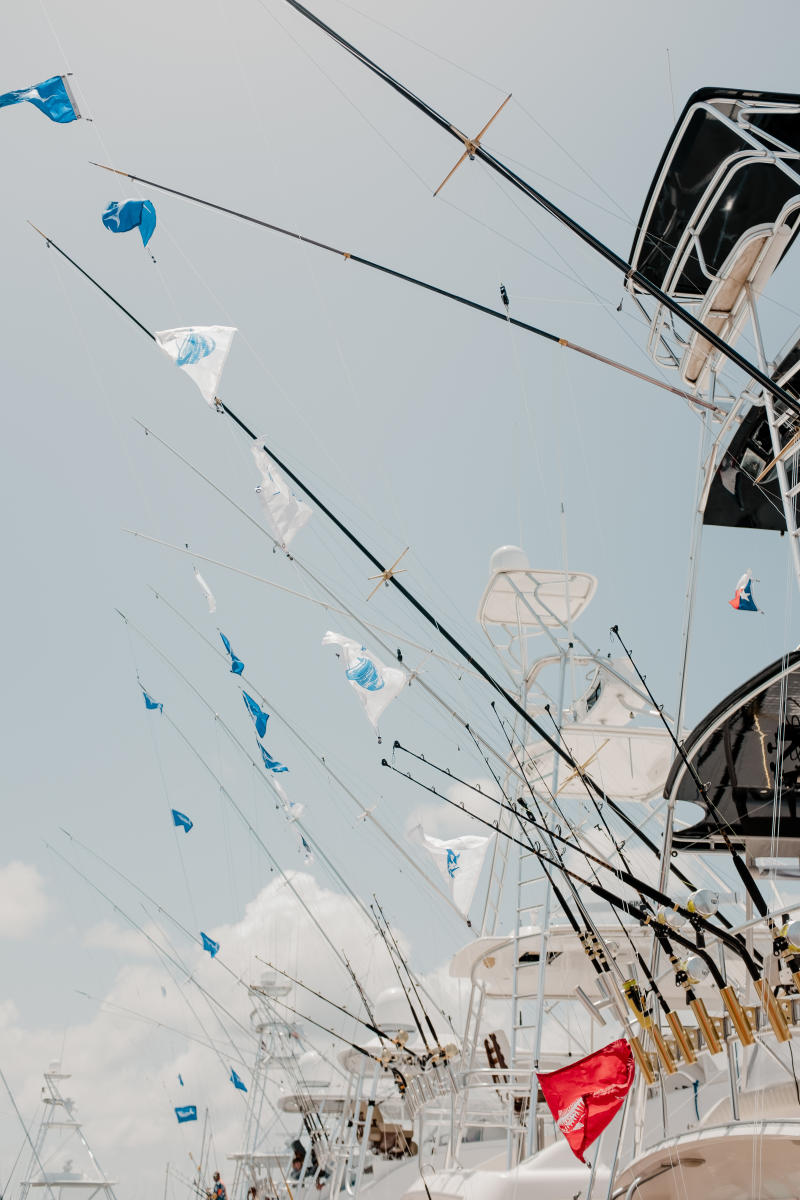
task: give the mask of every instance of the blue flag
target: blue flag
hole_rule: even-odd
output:
[[[180,1086],[184,1087],[184,1082],[181,1075],[179,1073],[178,1075],[178,1081],[180,1085]]]
[[[181,827],[188,833],[193,827],[193,823],[189,817],[179,812],[178,810],[172,809],[172,818],[175,827]]]
[[[127,232],[138,227],[144,245],[146,246],[156,227],[156,214],[154,206],[151,201],[127,200],[122,202],[114,201],[110,202],[102,215],[102,223],[110,232],[119,233]]]
[[[245,691],[242,694],[244,702],[254,722],[258,736],[262,738],[264,737],[269,714],[265,713],[253,699]]]
[[[235,1071],[236,1070],[231,1069],[230,1081],[233,1083],[235,1088],[244,1092],[247,1092],[247,1088],[244,1083]]]
[[[153,699],[142,687],[142,690],[147,710],[158,710],[163,712],[163,704]]]
[[[174,1108],[175,1114],[179,1123],[183,1123],[197,1120],[197,1109],[195,1105],[189,1105]]]
[[[262,757],[265,769],[276,773],[288,772],[288,768],[273,758],[260,742],[259,747]]]
[[[64,77],[57,75],[31,87],[5,93],[0,96],[0,108],[23,102],[30,102],[53,121],[60,123],[66,123],[79,119],[80,114]]]
[[[242,675],[244,668],[244,662],[236,656],[231,647],[231,643],[224,634],[220,632],[220,636],[226,650],[230,656],[232,661],[231,672],[238,675]]]
[[[220,945],[201,930],[202,948],[209,953],[212,958],[214,958],[220,949]]]

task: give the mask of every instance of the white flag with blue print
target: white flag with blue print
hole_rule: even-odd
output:
[[[236,328],[212,326],[208,327],[189,327],[156,332],[155,336],[158,344],[165,352],[196,384],[209,405],[213,406],[219,381],[230,350]]]
[[[252,453],[262,481],[255,489],[264,512],[269,529],[276,541],[286,550],[296,533],[309,521],[313,511],[310,506],[295,496],[287,482],[279,473],[263,448],[260,437],[252,446]]]
[[[447,885],[447,889],[456,907],[467,916],[479,879],[490,837],[467,835],[445,841],[425,834],[421,823],[408,831],[409,840],[422,847],[431,855]]]
[[[343,663],[348,681],[357,694],[373,727],[377,730],[379,718],[393,699],[398,695],[406,682],[407,675],[402,669],[387,667],[367,651],[364,645],[328,630],[321,641],[323,645],[333,644],[339,647],[339,655]]]

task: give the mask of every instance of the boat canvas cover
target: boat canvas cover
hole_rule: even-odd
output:
[[[725,160],[743,151],[754,154],[737,133],[705,109],[696,105],[715,101],[718,110],[730,116],[737,101],[800,105],[800,95],[706,87],[695,92],[689,99],[668,142],[649,189],[636,230],[629,261],[651,282],[662,287],[681,239],[692,222],[693,214]],[[754,227],[774,224],[787,201],[800,192],[797,182],[765,160],[746,164],[732,173],[714,202],[713,211],[698,236],[708,270],[717,273],[742,235]],[[800,113],[761,114],[756,110],[747,116],[756,132],[778,138],[793,148],[800,148]],[[696,298],[707,293],[710,284],[693,249],[679,277],[669,289],[680,295]]]
[[[751,853],[760,853],[772,843],[773,835],[786,852],[800,841],[798,802],[800,798],[800,651],[793,651],[764,669],[725,698],[685,740],[686,753],[706,787],[719,821],[733,841],[745,844]],[[702,804],[707,811],[697,823],[674,833],[675,848],[698,849],[724,848],[714,816],[701,801],[697,787],[680,757],[673,764],[665,789],[665,798]],[[776,843],[772,852],[780,853]]]

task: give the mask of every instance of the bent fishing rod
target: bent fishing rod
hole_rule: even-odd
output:
[[[492,675],[406,586],[388,569],[341,519],[298,476],[232,409],[219,398],[215,398],[215,409],[231,419],[251,440],[259,443],[270,458],[333,524],[338,530],[380,573],[387,585],[391,584],[428,624],[440,634],[473,669],[571,769],[577,770],[580,766],[567,751],[562,748],[516,698]],[[30,222],[31,226],[43,239],[48,247],[52,247],[156,344],[156,336],[119,301],[47,235]],[[630,828],[635,829],[636,825],[590,776],[586,775],[587,781],[596,793]]]
[[[293,9],[317,27],[364,66],[466,148],[470,158],[478,158],[505,180],[566,227],[582,241],[624,275],[625,281],[634,284],[675,315],[793,412],[800,416],[800,403],[760,369],[621,256],[483,147],[479,140],[471,140],[444,116],[391,75],[297,0],[285,0]]]
[[[512,317],[508,311],[501,311],[388,266],[245,213],[125,171],[94,162],[90,163],[95,166],[125,178],[234,218],[282,235],[403,282],[407,283],[491,317],[616,369],[673,394],[703,408],[719,414],[723,412],[719,407],[693,394],[573,342],[560,335]],[[508,298],[505,292],[504,305]]]

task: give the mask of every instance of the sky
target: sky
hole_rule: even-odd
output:
[[[236,684],[209,645],[224,630],[272,711],[268,749],[290,768],[286,785],[313,837],[359,897],[378,895],[418,969],[441,982],[448,957],[472,935],[318,763],[323,759],[401,845],[421,814],[432,835],[464,833],[466,820],[380,766],[395,739],[476,779],[487,773],[462,730],[413,685],[392,705],[379,746],[322,634],[362,636],[349,618],[323,608],[321,589],[233,506],[257,519],[255,469],[245,440],[119,311],[25,224],[44,230],[150,330],[213,323],[238,327],[220,394],[386,563],[408,546],[403,580],[472,651],[491,657],[474,617],[495,547],[519,543],[536,566],[587,570],[600,580],[579,632],[605,654],[616,622],[661,702],[674,706],[700,422],[680,399],[336,257],[122,180],[90,164],[111,165],[238,209],[496,306],[503,281],[515,316],[649,372],[644,330],[612,269],[478,163],[465,163],[436,200],[431,195],[459,156],[456,144],[278,0],[179,0],[123,6],[49,0],[16,8],[0,47],[0,91],[69,71],[85,120],[59,127],[28,106],[2,109],[2,288],[4,585],[5,673],[0,879],[1,1065],[26,1122],[36,1114],[41,1070],[61,1057],[99,1157],[127,1200],[151,1190],[168,1160],[187,1168],[191,1136],[170,1117],[180,1069],[212,1116],[220,1155],[235,1148],[241,1105],[215,1052],[113,1007],[192,1031],[183,991],[130,920],[165,938],[245,1021],[248,999],[191,941],[203,929],[219,940],[233,972],[255,979],[264,951],[281,952],[345,999],[280,875],[219,788],[223,784],[282,870],[295,873],[336,940],[359,944],[357,909],[320,861],[304,865],[297,836],[225,728],[255,750]],[[677,111],[703,85],[794,90],[796,5],[772,4],[779,39],[753,39],[751,5],[673,3],[668,26],[655,9],[632,3],[500,4],[316,0],[319,14],[465,130],[477,131],[509,92],[513,95],[485,144],[618,251],[628,253],[641,204]],[[785,545],[776,535],[707,529],[703,542],[686,718],[692,725],[729,690],[798,641],[796,596]],[[498,737],[483,685],[425,652],[454,656],[394,593],[382,590],[366,605],[374,572],[317,512],[294,546],[303,565],[386,634],[387,643],[490,739]],[[775,354],[797,325],[794,249],[771,283],[761,312],[767,347]],[[159,221],[148,255],[135,234],[113,237],[99,219],[110,199],[153,198]],[[9,1100],[0,1094],[0,1186],[22,1143]],[[744,569],[752,568],[765,617],[736,615],[726,603]],[[375,991],[392,981],[378,946],[363,942],[363,969]],[[199,566],[218,600],[213,618],[192,576]],[[171,828],[170,807],[193,815],[191,835]],[[166,715],[144,711],[137,673]]]

